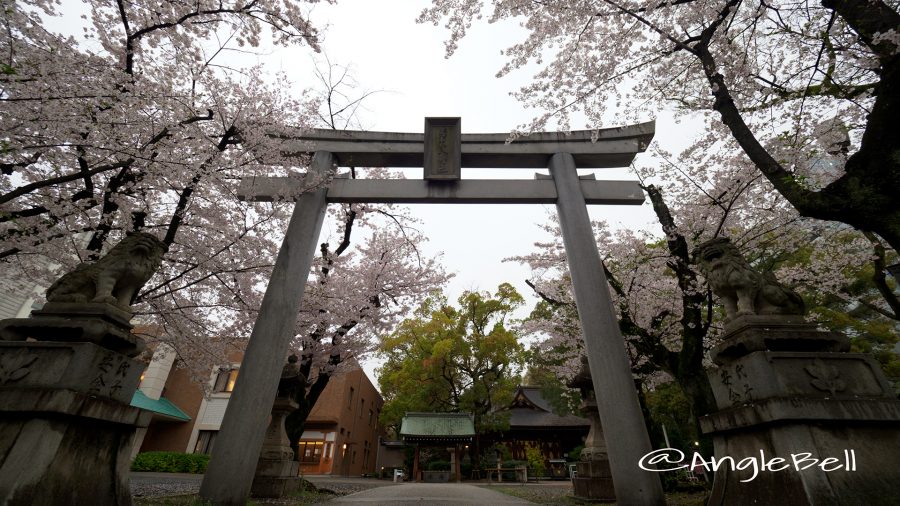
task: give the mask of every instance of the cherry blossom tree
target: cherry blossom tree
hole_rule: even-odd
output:
[[[725,128],[709,132],[730,137],[759,172],[802,216],[842,222],[878,236],[896,251],[900,248],[900,206],[895,205],[900,189],[900,131],[893,122],[900,114],[898,91],[900,84],[900,15],[897,1],[800,1],[680,0],[669,2],[634,0],[554,0],[535,2],[493,0],[489,20],[520,19],[529,33],[525,40],[504,50],[509,62],[498,73],[499,77],[534,62],[541,67],[532,82],[515,93],[524,104],[543,111],[527,129],[541,129],[552,117],[566,129],[574,112],[584,113],[591,128],[628,119],[648,108],[675,106],[681,113],[717,114]],[[446,44],[448,57],[453,53],[473,21],[488,9],[480,0],[436,0],[420,15],[419,22],[444,23],[450,34]],[[828,167],[822,167],[821,157],[839,155]]]
[[[149,331],[146,338],[171,343],[182,362],[204,383],[212,367],[224,363],[229,352],[242,350],[251,329],[286,226],[290,203],[239,203],[236,194],[239,178],[254,175],[303,175],[305,159],[283,156],[280,138],[266,134],[278,129],[321,126],[320,117],[330,118],[332,128],[347,109],[335,109],[336,101],[323,100],[252,63],[256,46],[271,44],[318,49],[317,32],[303,13],[314,1],[256,0],[249,2],[109,2],[101,0],[63,6],[45,1],[4,2],[0,78],[0,120],[3,126],[0,189],[0,250],[5,276],[47,286],[61,270],[97,257],[131,229],[157,234],[169,246],[163,266],[136,298],[136,316]],[[330,209],[319,257],[310,274],[303,312],[298,317],[294,348],[302,355],[310,385],[323,385],[338,364],[368,351],[373,335],[388,328],[418,296],[435,288],[447,278],[436,261],[418,254],[422,237],[406,211],[385,206],[347,205]],[[353,171],[350,177],[379,177],[383,170]]]
[[[279,153],[277,141],[265,135],[267,128],[283,124],[308,125],[314,104],[301,93],[289,97],[260,66],[239,66],[236,57],[265,41],[283,45],[302,45],[318,51],[316,32],[303,15],[301,2],[270,1],[224,4],[213,2],[91,2],[79,3],[4,2],[1,44],[3,55],[0,100],[3,143],[0,185],[0,253],[7,277],[18,276],[45,287],[63,269],[97,257],[128,230],[141,229],[157,235],[169,246],[164,265],[138,297],[138,317],[169,335],[185,336],[190,345],[176,347],[183,357],[202,366],[221,360],[230,341],[244,335],[261,298],[259,287],[273,263],[285,217],[283,205],[240,205],[235,196],[237,178],[245,175],[293,172],[302,162],[279,158],[261,161],[258,152]]]
[[[715,404],[705,371],[707,350],[717,342],[722,330],[722,311],[692,260],[691,250],[699,243],[718,236],[730,237],[758,269],[774,271],[779,278],[799,289],[842,298],[846,307],[871,304],[883,324],[896,327],[898,321],[887,299],[862,290],[848,289],[860,280],[852,266],[869,265],[876,268],[879,257],[872,257],[872,245],[864,235],[847,227],[801,218],[747,159],[729,150],[699,143],[676,157],[657,149],[654,163],[635,170],[657,216],[657,231],[610,230],[606,223],[595,223],[597,243],[618,314],[620,330],[625,338],[635,376],[651,383],[658,381],[660,372],[675,379],[687,397],[694,417],[715,411]],[[575,374],[581,352],[580,332],[560,233],[555,222],[544,227],[555,238],[549,243],[537,244],[537,251],[514,259],[530,265],[534,276],[528,283],[542,299],[529,319],[530,332],[543,337],[539,355],[565,379]],[[660,171],[668,172],[664,184],[650,184],[649,180],[660,180]],[[811,254],[807,248],[818,241],[825,245]],[[797,252],[806,249],[808,255],[798,259]],[[689,160],[683,166],[672,159]],[[715,172],[704,169],[710,166],[720,167]]]

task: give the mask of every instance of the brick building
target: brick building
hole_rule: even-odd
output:
[[[383,432],[378,422],[383,400],[363,370],[357,367],[353,370],[337,375],[332,378],[308,417],[299,446],[301,470],[304,474],[329,474],[349,476],[371,475],[376,473],[376,460],[380,437]]]
[[[213,447],[240,369],[241,354],[233,354],[231,362],[217,369],[209,377],[209,393],[205,396],[200,385],[193,381],[185,370],[173,368],[174,353],[158,350],[146,371],[132,404],[154,412],[154,416],[139,445],[139,451],[172,451],[192,453],[210,453]],[[365,372],[354,362],[351,368],[332,377],[309,415],[302,438],[295,450],[299,454],[302,474],[330,474],[352,476],[374,474],[382,429],[378,422],[383,400]]]

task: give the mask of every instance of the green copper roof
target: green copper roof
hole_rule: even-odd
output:
[[[188,421],[192,418],[189,416],[167,399],[161,397],[157,400],[150,399],[139,388],[135,393],[131,401],[131,406],[146,410],[171,418],[181,421]]]
[[[400,435],[404,440],[417,439],[468,439],[475,435],[474,425],[472,417],[469,413],[422,413],[410,412],[405,415],[401,424]]]

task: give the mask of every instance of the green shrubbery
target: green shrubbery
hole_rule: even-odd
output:
[[[526,458],[528,463],[529,475],[536,477],[542,477],[545,475],[546,469],[544,458],[540,448],[537,446],[529,443],[526,447]]]
[[[197,474],[204,473],[208,466],[209,456],[204,454],[191,454],[176,452],[149,452],[139,453],[135,458],[131,466],[131,471],[150,472],[192,473]]]
[[[432,461],[427,464],[427,471],[450,471],[450,461]]]
[[[501,465],[502,468],[507,469],[527,468],[527,461],[517,460],[504,460]],[[514,481],[518,479],[517,475],[515,471],[502,471],[502,480],[510,482]]]

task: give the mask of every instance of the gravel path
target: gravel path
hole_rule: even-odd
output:
[[[390,506],[406,504],[417,504],[467,506],[498,505],[521,506],[534,504],[528,501],[499,492],[486,487],[481,487],[467,484],[421,483],[403,483],[393,485],[389,487],[378,487],[365,491],[333,499],[326,504],[365,504],[371,506]]]
[[[545,482],[543,483],[520,485],[481,485],[481,487],[496,490],[538,504],[551,504],[555,505],[576,504],[582,504],[573,498],[573,489],[570,483],[566,482]]]
[[[160,497],[177,495],[194,494],[198,493],[202,481],[203,475],[175,473],[141,473],[133,472],[130,478],[130,484],[133,497]],[[328,491],[340,496],[347,495],[378,487],[393,485],[390,481],[365,478],[345,478],[325,476],[309,476],[305,478],[322,490]]]
[[[133,497],[157,497],[198,493],[203,475],[176,473],[139,473],[133,472],[130,476],[130,485]]]
[[[198,494],[203,475],[168,473],[132,473],[130,482],[133,496],[137,498],[149,498],[191,494]],[[539,504],[566,504],[566,497],[571,496],[572,488],[568,482],[547,482],[539,484],[517,485],[500,485],[472,484],[489,491],[500,492],[502,489],[512,496]],[[346,478],[326,476],[309,476],[304,477],[321,490],[335,494],[336,498],[366,491],[372,489],[398,485],[386,480],[377,480],[369,478]],[[413,485],[405,482],[404,486]]]

